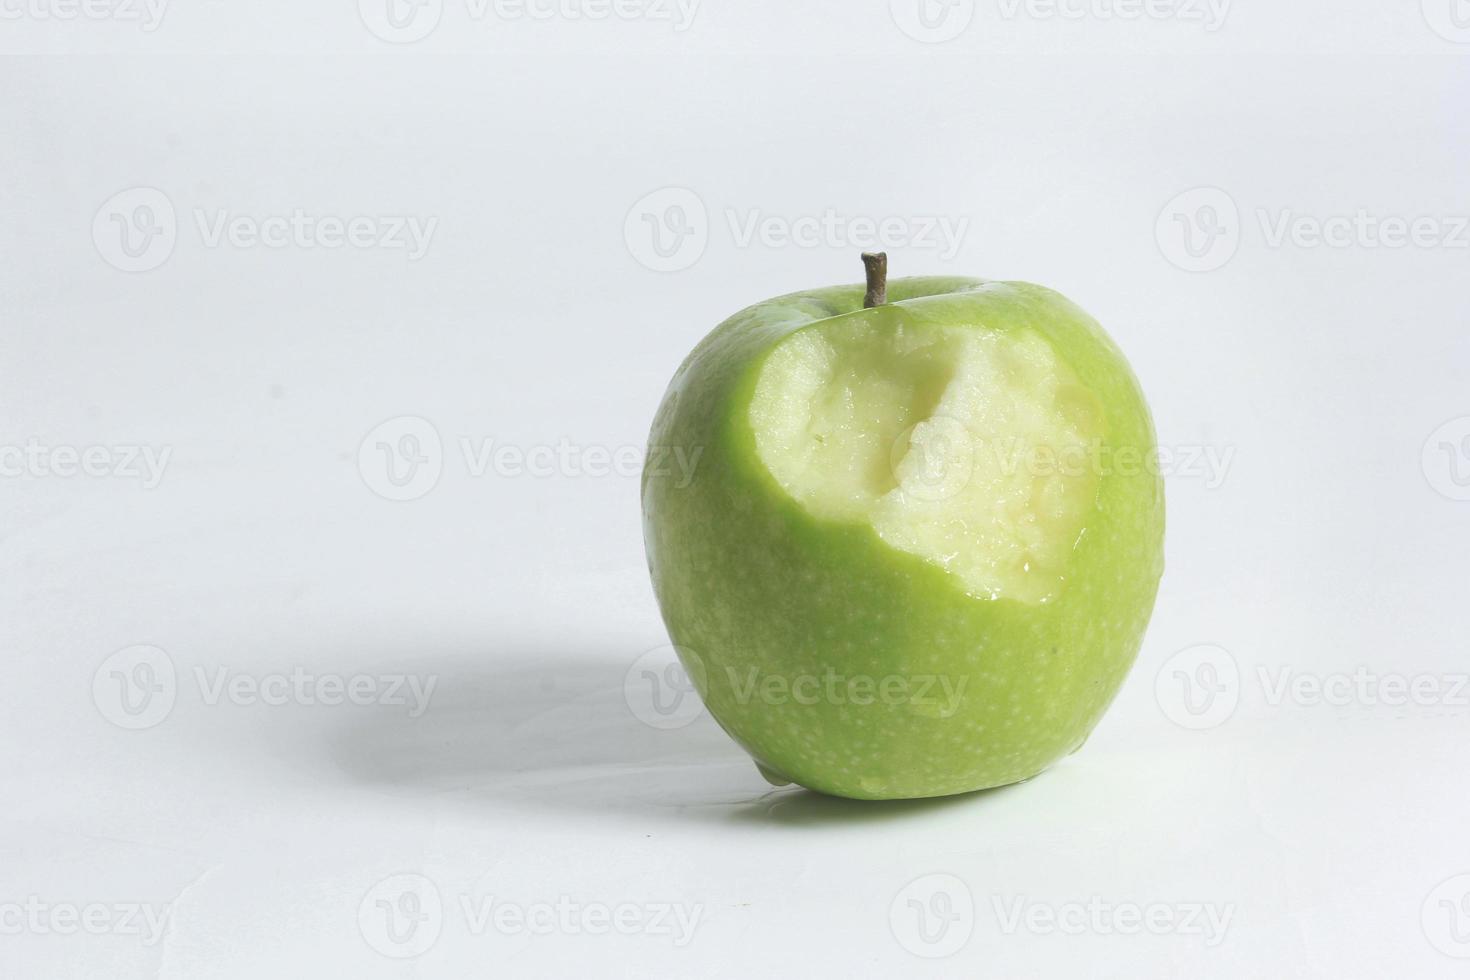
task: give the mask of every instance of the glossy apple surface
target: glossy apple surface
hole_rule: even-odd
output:
[[[886,304],[865,310],[862,287],[837,287],[780,297],[749,308],[714,329],[679,368],[652,425],[650,462],[676,447],[699,460],[691,480],[650,464],[642,478],[645,537],[653,583],[670,636],[709,711],[774,782],[792,782],[829,794],[866,800],[952,795],[1028,779],[1081,746],[1115,696],[1139,649],[1161,578],[1164,506],[1152,421],[1139,385],[1119,350],[1094,320],[1059,294],[1027,283],[922,277],[891,282]]]

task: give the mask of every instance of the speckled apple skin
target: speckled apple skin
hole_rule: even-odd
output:
[[[668,631],[710,713],[769,775],[827,794],[860,799],[931,798],[1005,785],[1033,777],[1082,745],[1115,696],[1135,659],[1150,617],[1163,567],[1163,483],[1151,467],[1112,467],[1103,473],[1059,594],[1044,605],[972,596],[944,569],[884,544],[871,528],[816,519],[782,490],[758,456],[747,410],[764,356],[789,333],[831,316],[895,318],[1006,331],[1029,329],[1043,336],[1099,400],[1105,416],[1104,442],[1109,448],[1134,447],[1146,460],[1156,447],[1152,420],[1138,382],[1118,348],[1093,319],[1059,294],[1033,284],[952,278],[919,278],[890,282],[889,305],[863,312],[861,287],[835,287],[771,299],[737,314],[708,335],[679,368],[652,425],[651,446],[701,451],[692,480],[683,486],[677,468],[648,466],[641,483],[645,534],[651,577]],[[907,681],[909,694],[859,705],[845,695],[804,703],[741,691],[751,678],[827,677],[829,668],[840,678],[947,678],[963,695],[948,715],[918,694],[922,680]]]

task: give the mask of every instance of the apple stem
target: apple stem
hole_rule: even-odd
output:
[[[887,300],[887,254],[881,253],[862,253],[862,260],[866,269],[867,289],[864,301],[864,308],[871,308],[886,304]]]

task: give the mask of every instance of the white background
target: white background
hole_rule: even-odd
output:
[[[431,0],[388,23],[385,4],[176,1],[155,20],[144,6],[3,0],[0,91],[1,593],[0,974],[17,977],[1302,977],[1463,976],[1470,950],[1465,607],[1470,520],[1470,231],[1470,6],[1460,0],[1239,0],[1222,11],[1194,3],[933,4],[926,29],[912,0],[707,2],[687,24],[640,0],[624,0],[625,18]],[[943,273],[1032,280],[1058,288],[1097,315],[1127,352],[1153,404],[1163,446],[1184,453],[1169,475],[1168,571],[1135,673],[1085,750],[1028,785],[948,801],[865,805],[770,789],[695,703],[649,685],[670,656],[645,572],[636,480],[627,466],[678,361],[721,318],[765,296],[859,278],[862,222],[896,218],[893,275]],[[424,458],[415,480],[394,487],[380,444]],[[298,212],[315,228],[265,246],[247,235]],[[803,246],[778,236],[829,214],[840,231]],[[423,250],[394,247],[397,218],[429,230]],[[366,218],[360,246],[322,243],[352,218]],[[952,250],[922,231],[932,218],[965,230]],[[532,933],[505,917],[562,905]],[[598,910],[623,916],[628,934],[596,934]],[[354,682],[374,704],[321,703]],[[169,454],[153,478],[129,447]],[[1385,243],[1421,218],[1419,243]],[[66,466],[94,446],[94,476]],[[429,693],[417,708],[395,676]]]

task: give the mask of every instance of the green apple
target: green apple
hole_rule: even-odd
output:
[[[1093,319],[1057,293],[1033,284],[960,278],[914,278],[885,283],[886,261],[870,260],[868,288],[845,285],[784,296],[747,308],[709,333],[680,367],[655,418],[642,488],[647,555],[658,602],[678,653],[708,710],[772,781],[858,799],[916,798],[956,794],[1026,780],[1080,747],[1116,695],[1140,647],[1162,572],[1164,506],[1153,424],[1139,384],[1120,351]],[[654,464],[676,447],[699,461],[691,480]]]

